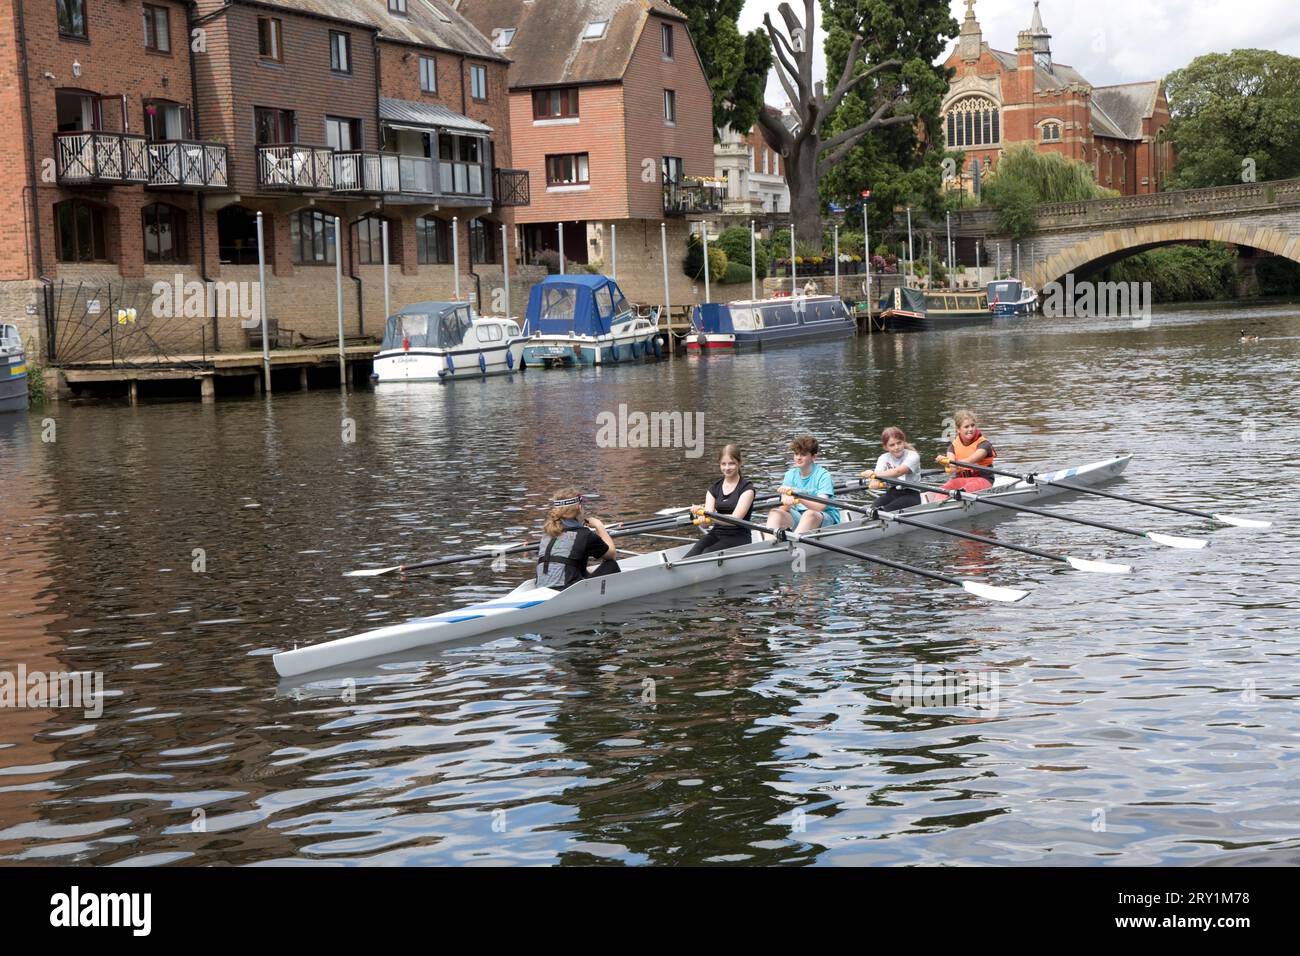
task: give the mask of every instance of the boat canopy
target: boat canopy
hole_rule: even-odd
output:
[[[551,275],[532,287],[528,306],[526,331],[553,334],[601,335],[608,334],[615,319],[632,309],[616,283],[604,275]]]
[[[405,348],[453,348],[461,344],[472,324],[469,304],[464,302],[446,302],[426,301],[405,306],[387,319],[381,351],[397,350]]]
[[[1015,302],[1019,300],[1022,294],[1022,283],[1018,280],[1000,280],[989,283],[987,291],[990,302],[997,298],[999,302]]]

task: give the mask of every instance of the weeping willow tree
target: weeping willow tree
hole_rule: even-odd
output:
[[[1070,159],[1060,154],[1039,152],[1032,145],[1024,144],[1005,149],[1000,161],[983,185],[982,199],[997,211],[1000,230],[1018,239],[1034,229],[1036,206],[1049,203],[1085,201],[1118,196],[1118,192],[1097,186],[1091,169],[1085,162]]]

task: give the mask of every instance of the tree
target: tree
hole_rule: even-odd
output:
[[[771,51],[765,35],[761,30],[741,35],[736,22],[746,0],[678,0],[675,4],[688,18],[691,37],[700,56],[712,93],[713,103],[712,110],[715,138],[721,128],[728,126],[745,134],[753,127],[764,104],[766,80],[771,64]]]
[[[1118,192],[1098,186],[1094,181],[1092,170],[1086,163],[1055,153],[1040,153],[1030,144],[1018,144],[1004,150],[1002,158],[982,186],[982,201],[998,211],[998,230],[1019,239],[1035,228],[1037,206],[1050,203],[1083,201],[1118,196]]]
[[[775,53],[777,75],[794,109],[796,122],[791,129],[780,117],[760,112],[759,123],[768,144],[783,156],[795,227],[802,235],[822,235],[820,181],[874,130],[915,123],[914,94],[922,108],[927,107],[934,67],[922,51],[928,49],[928,38],[918,38],[908,17],[943,1],[931,0],[821,0],[835,36],[846,43],[838,79],[828,94],[823,83],[813,81],[813,56],[815,37],[814,0],[804,0],[804,18],[798,19],[787,1],[777,8],[786,28],[783,35],[766,14],[763,20]],[[835,129],[827,126],[850,93],[856,94],[857,110],[853,123]],[[955,34],[957,23],[948,16],[939,28]],[[933,25],[926,19],[917,30],[924,33]],[[937,58],[942,43],[928,57]]]
[[[947,40],[959,31],[946,0],[903,0],[893,3],[867,2],[863,0],[823,0],[828,71],[832,76],[842,73],[854,35],[876,37],[875,44],[864,51],[873,62],[890,55],[903,59],[902,75],[915,121],[882,129],[858,142],[821,180],[822,199],[854,199],[865,187],[871,190],[874,209],[891,212],[898,204],[920,207],[940,216],[943,204],[942,181],[944,155],[960,160],[960,154],[945,154],[943,147],[941,105],[953,73],[940,62]],[[849,92],[826,130],[833,135],[857,126],[871,115],[872,106],[857,88]]]
[[[1174,144],[1176,165],[1169,188],[1194,188],[1237,183],[1244,181],[1288,178],[1300,174],[1300,125],[1296,121],[1296,104],[1300,99],[1300,59],[1272,51],[1242,48],[1229,54],[1209,54],[1195,58],[1187,67],[1170,73],[1165,82],[1171,117],[1161,139]]]

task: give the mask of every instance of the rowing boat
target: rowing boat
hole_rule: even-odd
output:
[[[272,660],[279,675],[293,677],[428,646],[514,629],[620,602],[714,580],[734,573],[787,564],[797,543],[764,539],[742,546],[686,559],[690,544],[620,559],[621,572],[580,581],[564,590],[536,587],[528,580],[505,596],[343,638],[277,653]],[[898,514],[923,516],[930,525],[966,519],[982,497],[1013,501],[1035,500],[1071,492],[1049,482],[1070,481],[1074,487],[1095,485],[1120,476],[1132,457],[1126,454],[1072,468],[1037,475],[1037,483],[1002,475],[984,495],[913,507]],[[804,539],[824,541],[842,547],[856,547],[920,529],[907,523],[862,517],[804,535]],[[823,552],[813,548],[806,553],[810,559]]]

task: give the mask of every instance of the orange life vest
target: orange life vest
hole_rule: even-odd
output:
[[[978,450],[981,443],[988,440],[978,431],[973,443],[969,445],[963,444],[959,436],[952,438],[953,461],[971,461]],[[992,476],[987,473],[965,468],[958,468],[957,477],[982,477],[992,479]],[[993,466],[996,458],[996,451],[990,442],[988,456],[977,463],[988,468]]]

